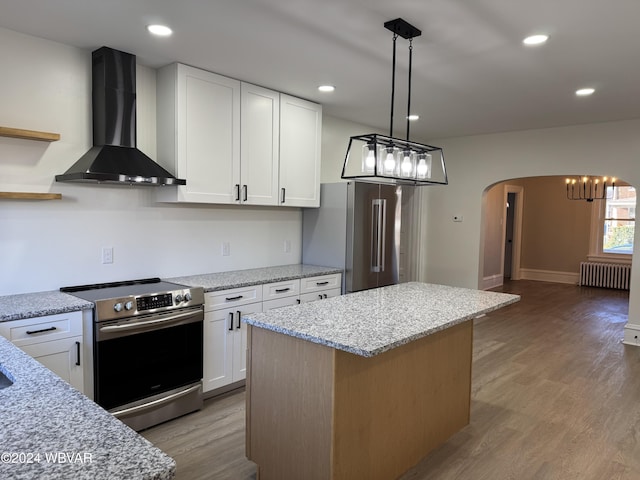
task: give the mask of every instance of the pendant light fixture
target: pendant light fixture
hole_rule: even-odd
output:
[[[417,185],[448,184],[443,152],[442,148],[410,141],[409,139],[411,108],[412,52],[412,39],[421,35],[421,31],[399,17],[385,23],[384,27],[393,33],[393,46],[391,104],[389,136],[374,134],[359,135],[350,137],[341,177],[345,179],[359,179],[373,182]],[[396,64],[396,41],[399,36],[409,41],[409,57],[406,136],[405,140],[393,137]]]
[[[595,200],[603,200],[611,197],[612,193],[607,190],[610,186],[612,190],[615,188],[616,178],[611,178],[610,180],[606,177],[599,178],[590,176],[584,176],[575,178],[567,178],[565,182],[566,184],[566,195],[568,200],[584,200],[591,203]]]

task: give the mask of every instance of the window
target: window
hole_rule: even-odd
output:
[[[633,249],[635,222],[636,198],[636,191],[634,187],[628,186],[618,186],[614,187],[607,187],[607,198],[605,201],[605,209],[603,221],[602,237],[602,252],[613,254],[633,254]]]
[[[589,260],[629,263],[633,252],[635,225],[636,199],[636,190],[633,186],[623,186],[607,187],[607,194],[606,199],[593,201],[592,220]]]

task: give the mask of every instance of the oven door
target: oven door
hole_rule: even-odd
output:
[[[203,372],[203,306],[183,310],[135,317],[128,319],[98,323],[95,326],[95,356],[94,369],[95,401],[107,410],[176,389],[180,387],[201,381]]]

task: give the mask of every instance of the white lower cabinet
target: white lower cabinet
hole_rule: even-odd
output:
[[[78,311],[61,314],[31,318],[0,323],[0,334],[9,340],[29,355],[51,370],[78,390],[84,393],[84,369],[82,325],[82,312]]]
[[[243,314],[262,312],[262,285],[252,287],[209,293],[205,295],[204,341],[203,350],[203,391],[208,392],[245,379],[246,373],[247,326],[240,321]]]
[[[270,310],[287,306],[300,304],[300,297],[297,295],[294,296],[286,297],[265,301],[263,303],[263,312],[266,312]]]
[[[261,312],[290,305],[329,298],[341,294],[341,273],[265,284],[207,293],[205,295],[204,341],[203,350],[203,392],[209,392],[246,379],[247,344],[247,325],[241,322],[242,315]]]
[[[341,295],[341,288],[335,288],[333,289],[324,290],[316,292],[304,293],[300,295],[300,303],[305,303],[330,298]]]
[[[338,272],[337,274],[323,275],[305,278],[301,279],[300,296],[300,303],[304,303],[319,300],[325,299],[341,295],[342,275]]]
[[[77,389],[83,392],[83,370],[81,354],[82,350],[82,336],[30,345],[21,347],[23,351],[41,363]]]

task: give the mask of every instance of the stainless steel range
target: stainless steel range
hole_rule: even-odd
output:
[[[101,284],[64,287],[60,290],[94,303],[93,362],[93,385],[94,401],[137,431],[201,408],[202,401],[204,293],[201,287],[193,287],[162,281],[158,277],[138,280]]]

